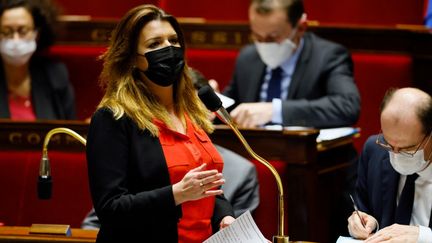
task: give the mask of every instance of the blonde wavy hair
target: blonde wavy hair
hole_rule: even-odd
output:
[[[164,106],[159,102],[157,98],[140,78],[138,71],[135,67],[138,45],[138,41],[140,32],[150,21],[157,20],[169,22],[178,35],[180,45],[185,53],[185,45],[184,36],[180,27],[176,19],[172,16],[167,14],[162,10],[153,5],[141,5],[130,10],[126,14],[120,21],[112,33],[109,46],[106,52],[99,57],[103,60],[103,68],[100,78],[101,85],[105,93],[97,108],[108,108],[113,112],[115,120],[127,116],[135,122],[140,129],[147,130],[154,136],[158,136],[158,128],[153,122],[154,118],[159,119],[172,128],[172,124],[168,112]],[[213,131],[213,127],[208,117],[209,112],[200,101],[195,90],[189,74],[189,69],[186,64],[183,69],[181,77],[179,81],[173,85],[174,91],[174,107],[176,114],[180,115],[183,122],[185,113],[190,117],[193,123],[209,133]]]

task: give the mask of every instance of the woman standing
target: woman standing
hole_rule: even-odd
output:
[[[88,134],[87,153],[90,186],[94,206],[101,223],[97,242],[202,242],[221,227],[225,227],[234,220],[231,206],[225,198],[219,188],[224,182],[222,175],[223,162],[206,133],[213,130],[211,123],[207,118],[208,113],[197,97],[184,60],[185,46],[183,34],[176,19],[153,5],[143,5],[130,10],[121,20],[112,34],[109,50],[102,56],[104,67],[100,78],[106,92],[96,112],[93,116]]]

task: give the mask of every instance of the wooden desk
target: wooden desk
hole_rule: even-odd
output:
[[[98,231],[96,230],[71,229],[72,235],[69,237],[59,235],[29,234],[30,227],[8,226],[0,227],[0,242],[52,242],[59,243],[86,242],[90,243],[95,241]]]
[[[92,230],[72,229],[72,236],[70,237],[61,236],[43,235],[29,235],[29,227],[5,227],[0,227],[0,242],[6,242],[10,243],[19,242],[23,243],[26,242],[45,242],[66,243],[70,243],[77,242],[81,243],[85,242],[87,243],[91,243],[95,242],[98,230]],[[314,242],[298,241],[289,241],[292,243],[312,243]]]
[[[340,219],[334,217],[335,213],[342,213],[339,207],[343,205],[342,194],[346,181],[348,168],[357,155],[352,143],[353,137],[344,138],[321,144],[317,144],[316,139],[320,131],[315,129],[272,131],[259,129],[241,130],[244,136],[256,153],[269,161],[282,161],[288,164],[284,184],[284,188],[287,206],[285,210],[288,218],[288,234],[291,240],[303,240],[322,242],[331,242],[335,236],[342,232],[335,232],[336,228],[335,222]],[[230,129],[224,126],[219,126],[211,136],[213,142],[231,149],[246,157],[250,157],[246,151]]]

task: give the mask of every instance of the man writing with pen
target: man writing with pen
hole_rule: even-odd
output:
[[[352,237],[359,239],[364,239],[366,243],[383,242],[409,242],[432,243],[431,219],[432,201],[432,168],[431,164],[432,150],[432,98],[426,93],[413,87],[388,91],[382,102],[380,119],[382,133],[371,137],[366,142],[359,160],[358,175],[354,200],[360,212],[354,212],[348,219],[348,229]]]

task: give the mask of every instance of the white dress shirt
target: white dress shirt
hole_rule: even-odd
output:
[[[419,176],[415,182],[415,192],[413,208],[410,225],[415,225],[419,226],[419,235],[417,243],[432,243],[432,230],[428,227],[431,216],[432,204],[432,165],[429,165],[424,171],[418,172]],[[397,201],[398,201],[406,180],[407,176],[401,175],[400,178],[398,190]]]
[[[293,52],[292,56],[285,60],[280,66],[282,70],[281,77],[282,75],[281,86],[281,92],[280,99],[273,99],[272,104],[273,115],[271,122],[274,124],[282,124],[282,100],[286,100],[294,71],[301,52],[303,48],[304,44],[303,38],[300,40],[298,48]],[[267,93],[269,82],[271,78],[272,69],[268,67],[266,69],[266,73],[264,77],[264,81],[261,87],[260,92],[260,101],[265,102],[267,98]]]

